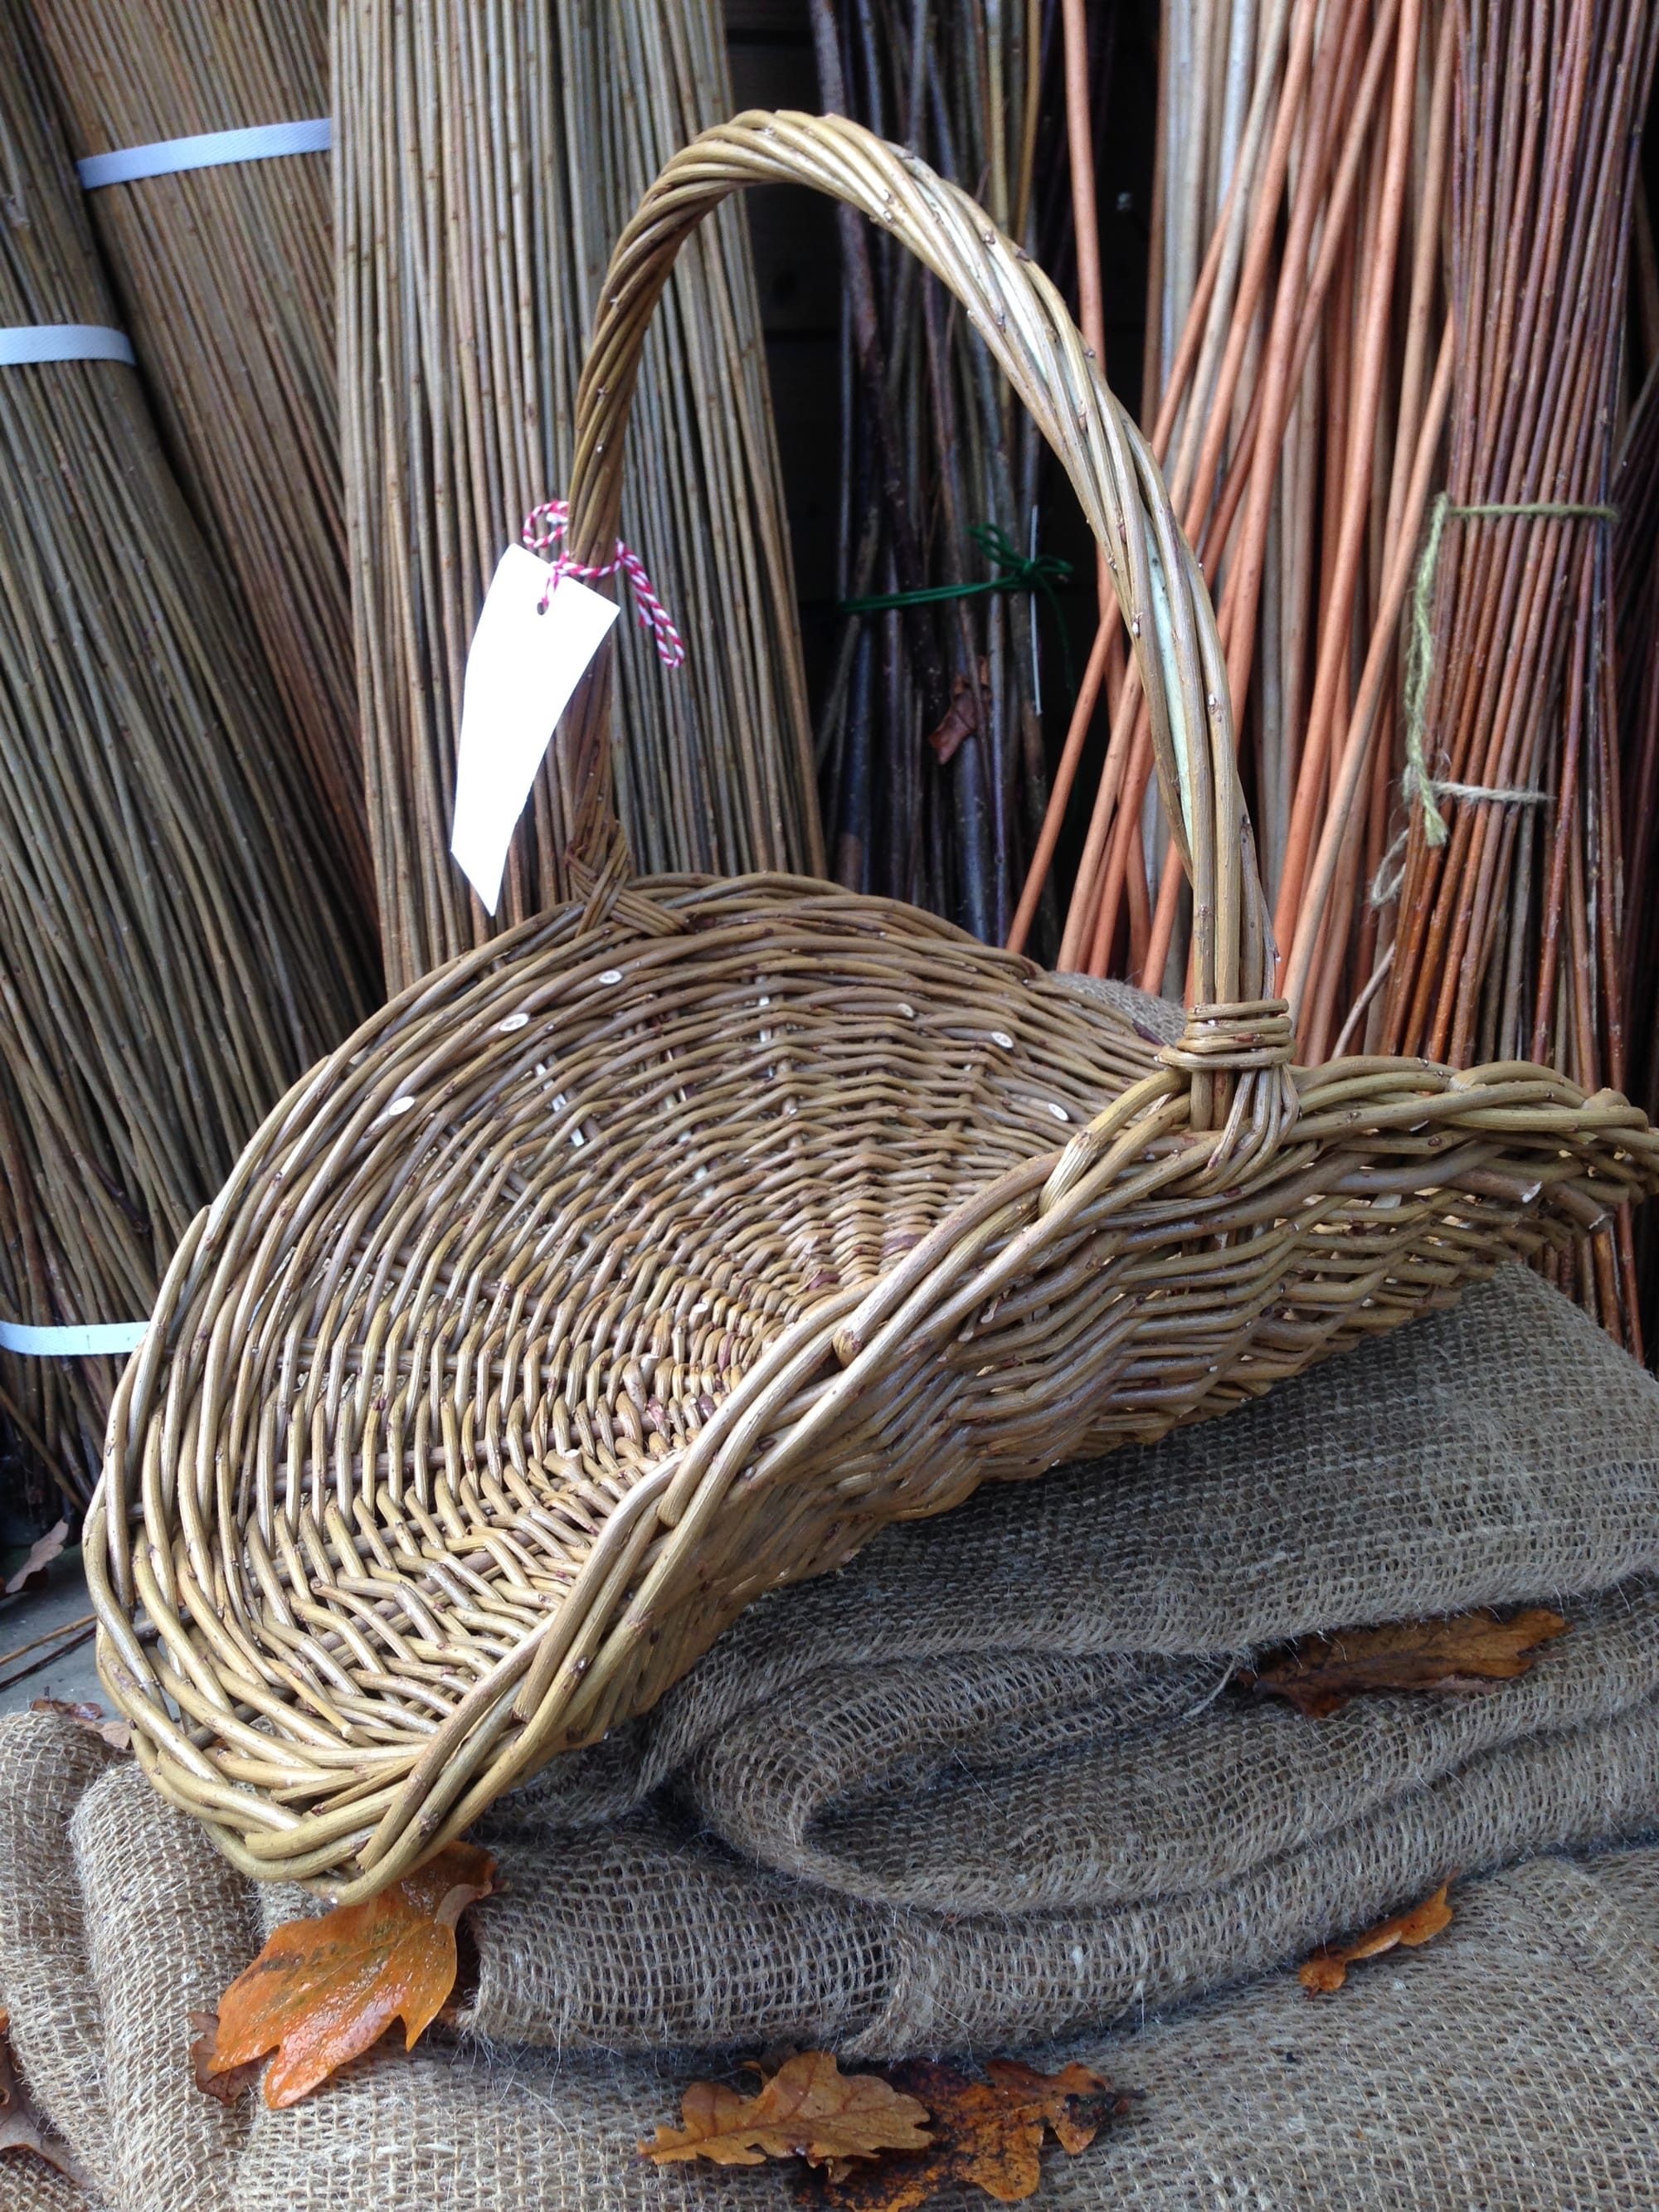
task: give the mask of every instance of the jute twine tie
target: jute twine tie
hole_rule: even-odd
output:
[[[1549,793],[1533,787],[1475,785],[1434,778],[1428,771],[1425,746],[1426,704],[1432,668],[1431,610],[1434,587],[1446,523],[1449,520],[1525,519],[1613,521],[1619,510],[1611,505],[1568,502],[1485,502],[1455,506],[1444,492],[1432,504],[1428,533],[1413,586],[1412,621],[1405,688],[1406,757],[1401,790],[1408,810],[1414,797],[1422,807],[1425,840],[1431,848],[1444,845],[1449,829],[1437,802],[1443,798],[1495,805],[1533,805],[1548,803]],[[1376,872],[1369,897],[1373,907],[1385,906],[1397,893],[1404,871],[1400,863],[1409,835],[1408,830],[1395,839]]]

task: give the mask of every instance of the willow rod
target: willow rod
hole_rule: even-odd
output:
[[[330,155],[324,150],[137,179],[88,190],[85,206],[113,276],[170,456],[213,553],[227,570],[267,661],[310,787],[320,842],[351,890],[365,943],[374,943],[374,887],[356,708],[339,452]],[[32,11],[77,158],[200,134],[329,117],[327,0],[267,0],[257,9],[204,9],[195,0],[32,0]]]
[[[866,241],[856,223],[842,229],[847,304],[843,349],[843,483],[837,567],[844,628],[819,726],[822,789],[837,878],[849,888],[902,898],[949,916],[986,941],[1002,941],[1015,920],[1051,950],[1056,933],[1054,896],[1042,878],[1018,897],[1044,827],[1048,785],[1033,652],[1047,628],[1031,567],[1042,447],[953,302],[877,233]],[[1074,6],[1063,33],[1059,0],[986,9],[973,0],[917,0],[890,11],[868,0],[813,0],[811,14],[822,105],[906,139],[945,174],[984,193],[991,216],[1006,228],[1023,216],[1027,249],[1056,259],[1054,229],[1070,251],[1073,194],[1092,206],[1091,168],[1111,54],[1107,20],[1091,48]],[[1046,101],[1069,113],[1069,170],[1034,179]],[[1070,671],[1052,653],[1041,675],[1042,707],[1065,706]],[[1081,270],[1092,341],[1102,350],[1097,262],[1087,262]],[[1105,672],[1113,633],[1104,629],[1083,684],[1091,699]],[[1087,712],[1079,704],[1060,775],[1071,779]],[[1066,100],[1066,72],[1094,97]]]
[[[539,779],[512,851],[498,915],[487,915],[448,854],[465,654],[489,576],[532,507],[562,494],[572,473],[574,383],[607,253],[639,190],[669,154],[731,108],[723,40],[713,0],[625,0],[599,9],[572,0],[335,0],[336,232],[346,510],[370,831],[388,983],[398,986],[568,895],[566,811],[550,766]],[[732,209],[702,232],[673,276],[642,368],[622,533],[640,553],[690,648],[684,668],[665,672],[625,611],[616,696],[618,792],[636,866],[658,871],[824,870],[787,542],[754,289],[742,216]]]

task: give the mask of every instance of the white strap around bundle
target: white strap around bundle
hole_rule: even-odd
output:
[[[108,327],[73,324],[0,327],[0,366],[23,365],[75,361],[111,361],[134,365],[135,356],[130,340],[123,332]]]
[[[88,190],[194,169],[330,150],[331,144],[331,119],[321,118],[188,136],[111,151],[79,161],[76,165],[82,187]]]
[[[0,1349],[26,1357],[56,1358],[127,1355],[143,1341],[148,1325],[146,1322],[49,1327],[39,1327],[0,1322]]]

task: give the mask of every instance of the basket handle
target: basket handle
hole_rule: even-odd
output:
[[[578,393],[568,544],[579,561],[608,558],[618,532],[625,429],[647,325],[680,247],[694,226],[735,188],[759,183],[803,182],[861,212],[905,243],[956,296],[1066,468],[1108,562],[1142,676],[1164,802],[1193,890],[1195,1003],[1182,1048],[1171,1055],[1207,1094],[1212,1073],[1277,1066],[1289,1057],[1289,1031],[1272,993],[1276,953],[1239,779],[1225,665],[1209,593],[1147,444],[1115,398],[1052,283],[968,196],[911,155],[842,117],[753,111],[706,131],[667,162],[617,245]],[[628,855],[611,799],[607,657],[565,719],[556,758],[575,879],[591,888],[625,878]]]

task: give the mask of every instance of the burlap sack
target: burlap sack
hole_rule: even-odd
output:
[[[1045,2066],[1075,2056],[1145,2094],[1130,2118],[1078,2161],[1048,2154],[1042,2201],[1064,2212],[1623,2212],[1659,2203],[1659,1851],[1650,1848],[1576,1865],[1550,1858],[1456,1889],[1454,1927],[1431,1948],[1360,1967],[1340,1997],[1313,2001],[1284,1972],[1167,2021],[1040,2054]],[[501,2047],[369,2060],[313,2105],[281,2117],[259,2114],[236,2184],[236,2212],[322,2212],[368,2204],[402,2212],[441,2203],[456,2212],[512,2212],[540,2203],[569,2212],[690,2212],[715,2203],[738,2212],[784,2212],[796,2202],[787,2171],[653,2170],[637,2160],[635,2140],[673,2112],[693,2057],[547,2058]],[[965,2190],[936,2199],[940,2212],[983,2212],[984,2197]]]
[[[1333,1360],[1220,1419],[1024,1485],[988,1488],[947,1517],[890,1528],[842,1573],[780,1592],[750,1608],[654,1711],[592,1750],[556,1761],[509,1802],[514,1824],[568,1827],[613,1822],[717,1746],[751,1712],[780,1749],[779,1792],[799,1787],[781,1764],[805,1758],[793,1702],[816,1677],[815,1736],[823,1775],[805,1784],[827,1803],[849,1787],[849,1765],[826,1713],[824,1680],[883,1666],[914,1689],[884,1714],[879,1694],[854,1717],[860,1684],[848,1679],[853,1784],[930,1758],[940,1768],[1002,1719],[1017,1729],[1096,1700],[1099,1678],[1052,1667],[1036,1695],[1013,1662],[1125,1655],[1220,1661],[1319,1629],[1597,1594],[1659,1568],[1659,1385],[1581,1312],[1527,1271],[1515,1267],[1469,1293],[1462,1304]],[[1214,1675],[1192,1674],[1194,1701]]]
[[[1659,1816],[1659,1389],[1532,1278],[1512,1273],[1452,1313],[1352,1355],[1224,1422],[887,1535],[844,1575],[757,1607],[653,1716],[501,1808],[496,1841],[513,1887],[476,1917],[481,1977],[461,2048],[373,2054],[295,2113],[222,2116],[186,2088],[184,2014],[252,1952],[251,1905],[194,1826],[161,1806],[91,1737],[55,1721],[0,1723],[0,1850],[20,1870],[0,1914],[0,1983],[36,2093],[119,2212],[180,2202],[212,2212],[553,2204],[566,2208],[786,2203],[781,2175],[656,2172],[631,2148],[724,2045],[796,2040],[862,2054],[1014,2047],[1234,1983],[1420,1895],[1449,1873],[1620,1839]],[[1274,1980],[1087,2053],[1152,2094],[1122,2137],[1048,2185],[1079,2205],[1543,2209],[1656,2201],[1650,2032],[1659,1996],[1659,1854],[1467,1882],[1446,1948],[1366,1971],[1335,2014]],[[1381,1700],[1315,1725],[1271,1706],[1240,1710],[1221,1685],[1239,1654],[1302,1630],[1496,1602],[1561,1600],[1576,1626],[1524,1680],[1467,1705]],[[257,1917],[282,1917],[293,1897],[264,1891]],[[1501,2112],[1521,2147],[1492,2148]]]
[[[1612,1719],[1511,1742],[1220,1886],[1113,1906],[956,1916],[859,1900],[742,1865],[694,1836],[641,1820],[608,1833],[575,1832],[530,1851],[499,1844],[512,1887],[477,1920],[481,1974],[468,2028],[490,2039],[641,2051],[675,2042],[714,2049],[778,2039],[876,2057],[931,2051],[1006,2050],[1229,1984],[1411,1902],[1455,1870],[1474,1874],[1544,1850],[1584,1847],[1641,1832],[1659,1817],[1659,1704],[1651,1700]]]
[[[0,2002],[11,2013],[10,2040],[34,2101],[69,2145],[99,2198],[117,2212],[225,2212],[233,2153],[247,2134],[248,2106],[228,2110],[196,2089],[189,2058],[191,2011],[210,2009],[258,1947],[258,1917],[252,1892],[213,1848],[198,1825],[160,1801],[131,1759],[118,1759],[94,1734],[54,1715],[0,1718]],[[12,2212],[11,2197],[59,2212],[76,2194],[35,2160],[0,2159],[0,2212]]]
[[[0,2156],[0,2212],[88,2212],[88,2201],[78,2188],[50,2165],[25,2152]]]
[[[491,1831],[513,1889],[480,1923],[481,1980],[471,2027],[489,2038],[636,2049],[799,2039],[867,2056],[1034,2041],[1227,1984],[1419,1895],[1446,1875],[1615,1838],[1659,1821],[1659,1388],[1537,1279],[1513,1269],[1449,1312],[1302,1378],[1258,1406],[1148,1449],[981,1498],[950,1520],[891,1530],[842,1575],[757,1605],[652,1717],[597,1751],[562,1763],[498,1809]],[[1523,1679],[1482,1698],[1364,1700],[1322,1723],[1223,1692],[1226,1673],[1254,1645],[1311,1629],[1539,1599],[1565,1604],[1574,1625]]]
[[[87,1966],[87,1935],[69,1840],[70,1818],[87,1788],[116,1763],[116,1754],[94,1735],[56,1717],[32,1714],[0,1718],[0,2005],[11,2015],[9,2040],[36,2100],[54,2122],[101,2193],[110,2195],[117,2175],[107,2115],[100,2004]]]
[[[105,2097],[119,2122],[110,2147],[113,2197],[121,2206],[167,2212],[222,2212],[228,2158],[247,2132],[246,2106],[227,2107],[197,2089],[189,2057],[191,2013],[214,2011],[222,1991],[252,1960],[261,1940],[248,1887],[214,1849],[198,1850],[196,1825],[160,1800],[130,1759],[97,1781],[82,1800],[70,1829],[90,1967],[104,2021]]]
[[[1313,2002],[1284,1974],[1170,2020],[1043,2055],[1047,2065],[1076,2055],[1146,2094],[1129,2118],[1075,2162],[1049,2153],[1042,2198],[1060,2212],[1595,2212],[1659,2203],[1659,1851],[1648,1849],[1575,1866],[1551,1859],[1455,1890],[1455,1923],[1430,1948],[1360,1966],[1340,1996]],[[276,2115],[252,2104],[243,2144],[195,2136],[195,2201],[239,2212],[794,2212],[793,2170],[655,2168],[638,2159],[636,2140],[671,2117],[697,2061],[678,2052],[629,2059],[429,2044],[407,2057],[392,2039],[299,2107]],[[13,2022],[30,2047],[46,2049],[65,2007],[83,2021],[99,2020],[88,1954],[67,1940],[64,1893],[88,1887],[90,1943],[107,1942],[99,1922],[137,1874],[110,1792],[76,1826],[79,1882],[41,1854],[13,1858],[12,1910],[0,1923],[0,1989],[21,1992],[29,2014]],[[193,1822],[157,1808],[164,1849],[143,1867],[143,1888],[164,1945],[187,1956],[210,1954],[226,1928],[214,1851]],[[15,1855],[20,1827],[19,1750],[30,1768],[31,1806],[64,1832],[89,1772],[76,1732],[61,1723],[0,1723],[0,1849]],[[106,2139],[135,2122],[134,2096],[165,2105],[180,2061],[160,2037],[147,2043],[155,2078],[112,2062],[125,2101],[97,2116]],[[86,2212],[33,2160],[0,2158],[0,2212]],[[55,1990],[13,1947],[26,1923],[57,1932]],[[937,2199],[941,2212],[982,2212],[985,2198],[967,2190]],[[90,2117],[47,2105],[60,2130]],[[112,2197],[108,2212],[142,2212]]]
[[[1056,2165],[1043,2191],[1055,2212],[1210,2212],[1222,2205],[1304,2212],[1427,2206],[1452,2212],[1636,2212],[1659,2201],[1659,1976],[1656,1965],[1655,1877],[1659,1855],[1649,1850],[1580,1867],[1547,1858],[1455,1892],[1455,1923],[1433,1946],[1360,1967],[1337,1997],[1310,2001],[1292,1977],[1280,1976],[1085,2053],[1146,2090],[1145,2104],[1091,2171]]]
[[[1060,2212],[1639,2212],[1659,2200],[1659,1851],[1577,1866],[1549,1859],[1455,1891],[1456,1921],[1434,1947],[1363,1966],[1337,1998],[1310,2001],[1292,1977],[1281,1974],[1164,2022],[1044,2054],[1045,2065],[1074,2055],[1146,2094],[1128,2119],[1076,2161],[1049,2153],[1041,2201]],[[651,2169],[637,2159],[635,2140],[672,2115],[691,2060],[548,2059],[502,2051],[451,2056],[371,2058],[309,2106],[258,2118],[236,2181],[235,2212],[513,2212],[540,2203],[567,2212],[689,2212],[716,2203],[735,2212],[793,2212],[797,2201],[787,2170]],[[940,2212],[983,2212],[984,2197],[965,2190],[937,2199]]]
[[[871,1771],[856,1729],[879,1746],[887,1725],[919,1735],[938,1675],[877,1668],[813,1678],[790,1697],[787,1735],[774,1708],[760,1707],[705,1747],[685,1781],[704,1823],[743,1856],[860,1898],[958,1914],[1124,1903],[1217,1889],[1284,1852],[1368,1815],[1503,1745],[1613,1717],[1659,1697],[1659,1581],[1643,1579],[1600,1598],[1572,1600],[1572,1632],[1539,1654],[1531,1674],[1492,1694],[1437,1700],[1409,1696],[1358,1700],[1323,1721],[1308,1721],[1286,1705],[1198,1697],[1159,1726],[1118,1726],[1122,1712],[1087,1704],[1078,1684],[1053,1683],[1054,1697],[1077,1694],[1026,1741],[1020,1729],[963,1744],[956,1759],[893,1774]]]

